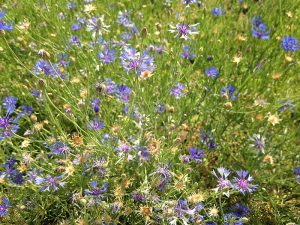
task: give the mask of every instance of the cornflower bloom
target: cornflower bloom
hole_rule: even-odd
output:
[[[140,193],[136,192],[132,194],[132,197],[135,202],[144,202],[146,199],[144,195]]]
[[[231,211],[231,213],[233,213],[236,217],[240,218],[244,217],[249,213],[252,211],[243,204],[237,203],[236,203]]]
[[[109,29],[110,25],[106,25],[104,22],[104,15],[101,16],[97,18],[95,17],[93,17],[87,21],[87,26],[86,30],[88,31],[92,31],[92,37],[95,38],[96,36],[97,35],[102,36],[103,31],[105,32],[109,32],[108,27]]]
[[[190,51],[189,46],[184,46],[183,49],[183,54],[182,52],[181,56],[183,59],[187,59],[191,61],[192,63],[196,55],[192,52]]]
[[[130,88],[123,84],[119,85],[118,84],[117,92],[115,94],[116,97],[120,99],[123,103],[127,103],[130,99],[130,95],[132,91],[131,88]]]
[[[261,17],[258,17],[256,16],[252,18],[250,22],[252,26],[251,33],[252,31],[252,36],[259,39],[265,40],[270,38],[270,30],[268,30],[267,25],[262,21]]]
[[[191,4],[196,3],[197,3],[197,0],[182,0],[182,4],[186,5],[186,8],[190,7]]]
[[[229,196],[229,189],[233,186],[228,178],[230,171],[222,167],[221,167],[217,169],[217,170],[220,176],[217,175],[215,171],[212,171],[212,173],[217,179],[217,187],[214,189],[212,189],[216,192],[220,191],[218,190],[225,191],[227,190],[227,192],[224,192],[224,195]]]
[[[59,57],[58,65],[62,67],[67,68],[69,66],[70,62],[71,61],[66,59],[68,59],[68,55],[65,53],[59,53],[58,57]]]
[[[111,62],[115,61],[116,57],[117,57],[113,48],[109,49],[106,46],[101,53],[100,51],[98,54],[98,57],[101,62],[108,63],[113,63]]]
[[[56,78],[62,75],[61,74],[57,66],[57,64],[50,63],[48,60],[45,60],[39,59],[36,63],[33,69],[33,70],[36,74],[37,75],[41,75],[41,74],[45,76],[49,76],[55,78]]]
[[[253,143],[249,145],[251,146],[249,147],[253,147],[258,151],[264,153],[265,153],[265,137],[264,137],[259,134],[253,134],[253,136],[249,138]]]
[[[41,185],[40,190],[44,192],[45,191],[51,191],[51,188],[54,192],[55,191],[59,190],[59,186],[64,188],[65,182],[59,181],[64,177],[63,173],[62,175],[58,176],[45,175],[47,176],[45,178],[39,177],[39,176],[35,178],[35,182],[37,185]]]
[[[140,76],[142,72],[147,71],[152,72],[156,67],[154,63],[154,59],[153,56],[148,55],[147,51],[143,51],[143,53],[137,52],[135,48],[131,47],[127,47],[125,46],[123,51],[122,52],[120,57],[121,59],[121,63],[123,67],[127,72],[128,73],[129,71],[133,71],[139,76]]]
[[[198,163],[201,163],[202,161],[201,157],[202,159],[205,155],[206,156],[203,152],[203,150],[199,148],[198,149],[194,148],[190,148],[189,150],[190,156],[189,158],[192,160],[194,160]]]
[[[225,13],[221,7],[216,7],[211,10],[213,11],[211,11],[213,16],[223,16]]]
[[[98,131],[99,129],[103,129],[104,127],[104,123],[102,121],[98,121],[100,120],[96,117],[95,116],[94,120],[90,120],[87,125],[87,128],[90,130],[94,130]]]
[[[9,23],[9,24],[4,21],[3,20],[4,16],[5,18],[6,13],[4,11],[0,11],[0,31],[5,31],[5,30],[9,31],[13,30],[12,22]]]
[[[177,24],[175,28],[172,24],[171,26],[170,24],[171,30],[168,30],[172,33],[176,33],[174,37],[179,37],[181,39],[187,40],[189,36],[200,33],[197,30],[196,32],[196,28],[199,24],[200,23],[189,25],[190,24],[177,23]]]
[[[287,100],[279,100],[277,101],[283,105],[279,108],[280,113],[281,112],[285,112],[283,111],[290,110],[291,112],[295,112],[294,111],[295,104],[292,104],[291,100],[289,99],[285,99]]]
[[[300,166],[296,167],[295,167],[293,171],[296,176],[296,178],[298,181],[299,183],[300,181]]]
[[[211,135],[211,131],[209,129],[206,133],[202,128],[200,131],[200,141],[207,146],[208,150],[212,150],[212,149],[216,148],[217,145],[216,144],[214,141],[214,137]]]
[[[100,202],[99,203],[100,198],[101,200],[106,199],[106,196],[103,195],[108,191],[108,185],[107,183],[103,183],[100,189],[98,186],[98,182],[97,181],[93,181],[89,183],[91,184],[90,185],[91,189],[85,189],[84,191],[85,195],[93,197],[95,201],[95,204],[99,204]]]
[[[186,215],[190,216],[194,216],[194,215],[196,211],[196,209],[191,209],[189,208],[187,200],[183,199],[184,200],[178,200],[177,203],[174,208],[174,213],[176,217],[181,218],[186,216]]]
[[[158,174],[160,178],[160,179],[156,187],[159,189],[157,190],[164,191],[165,187],[169,182],[172,176],[171,171],[170,173],[169,168],[172,166],[169,164],[167,165],[159,165],[157,169],[154,173],[154,174]]]
[[[289,52],[295,52],[299,50],[300,46],[299,42],[295,37],[291,36],[284,36],[282,40],[282,49],[283,47],[284,51]]]
[[[240,170],[241,171],[237,171],[237,173],[238,177],[234,177],[233,182],[233,188],[237,190],[243,194],[244,194],[247,192],[251,193],[255,190],[257,189],[258,185],[255,185],[251,184],[251,181],[253,181],[253,177],[248,174],[248,171]]]
[[[6,163],[3,166],[3,167],[5,170],[5,172],[0,173],[0,178],[4,179],[6,176],[9,180],[9,181],[19,185],[22,185],[24,182],[23,174],[18,171],[15,164],[17,163],[16,159],[13,157],[8,159],[7,159]]]
[[[208,77],[217,78],[219,73],[219,70],[215,67],[208,67],[210,68],[206,68],[205,71],[205,72]]]
[[[77,8],[76,7],[76,3],[74,2],[69,2],[68,1],[67,6],[69,10]]]
[[[171,91],[170,94],[176,98],[177,99],[178,99],[185,96],[187,94],[187,90],[185,85],[180,83],[177,83]]]
[[[57,155],[68,155],[70,153],[71,149],[66,143],[60,141],[56,141],[50,148],[53,153]]]
[[[80,48],[81,44],[80,40],[78,36],[70,36],[69,39],[69,44],[71,44],[73,46],[79,46]]]
[[[8,209],[11,207],[11,203],[9,202],[7,198],[3,197],[0,201],[0,217],[6,217],[8,213]]]
[[[98,113],[99,111],[100,106],[101,102],[99,98],[94,98],[93,101],[91,101],[89,105],[92,106],[95,113]]]
[[[9,115],[13,113],[15,111],[17,102],[19,100],[16,97],[10,96],[9,97],[5,97],[2,102],[3,105],[6,109],[6,114]]]
[[[124,25],[126,27],[133,27],[134,25],[130,18],[129,13],[126,9],[124,12],[119,11],[118,14],[117,24],[118,23]]]
[[[236,90],[236,87],[232,85],[228,85],[224,87],[221,90],[221,95],[222,97],[226,97],[226,99],[233,100],[237,100],[237,94],[234,94]]]

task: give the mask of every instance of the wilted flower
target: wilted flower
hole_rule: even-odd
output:
[[[277,114],[272,115],[272,114],[269,113],[268,116],[268,122],[271,123],[274,127],[277,123],[278,125],[281,120]]]

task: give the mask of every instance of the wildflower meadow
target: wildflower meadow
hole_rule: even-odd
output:
[[[159,225],[163,224],[178,225],[198,224],[203,225],[300,225],[300,16],[300,0],[56,0],[0,0],[0,224],[39,225]]]

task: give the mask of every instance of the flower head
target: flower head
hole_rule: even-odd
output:
[[[251,22],[252,28],[251,33],[252,31],[252,36],[259,39],[265,40],[270,38],[270,30],[268,30],[267,25],[263,22],[261,17],[256,16],[252,18],[250,22]]]
[[[188,157],[192,160],[194,160],[198,163],[202,162],[202,158],[205,156],[206,156],[203,152],[203,150],[199,148],[198,149],[196,148],[191,148],[189,149],[190,157]]]
[[[217,169],[219,176],[214,170],[212,173],[217,179],[217,187],[214,189],[217,193],[220,190],[227,190],[228,192],[223,194],[229,196],[229,189],[233,186],[228,178],[230,171],[222,167],[221,167]]]
[[[39,176],[35,178],[35,182],[37,185],[41,185],[40,190],[43,191],[51,191],[51,188],[54,192],[55,191],[59,190],[59,186],[64,188],[65,182],[60,181],[64,176],[65,175],[55,176],[48,175],[44,178],[40,177]]]
[[[92,35],[95,39],[96,35],[102,36],[102,33],[105,32],[109,32],[108,27],[109,29],[110,25],[106,25],[104,22],[104,15],[103,15],[99,17],[93,17],[87,21],[87,26],[86,30],[88,31],[92,31]]]
[[[237,100],[237,96],[239,95],[235,94],[236,88],[236,87],[232,85],[228,85],[224,87],[221,90],[221,96],[227,98],[225,99],[233,100]]]
[[[6,199],[8,198],[3,197],[0,202],[0,217],[3,217],[7,216],[8,212],[8,208],[12,207],[11,206],[11,203]]]
[[[253,134],[252,138],[251,136],[250,139],[253,143],[249,145],[252,147],[253,147],[259,151],[263,153],[264,153],[265,147],[265,137],[264,137],[259,134]]]
[[[215,16],[223,16],[225,14],[224,10],[220,7],[216,7],[212,9],[212,15]]]
[[[208,77],[217,78],[219,73],[219,70],[215,67],[208,67],[210,68],[206,68],[205,71],[205,72]]]
[[[189,36],[200,33],[197,30],[196,32],[196,28],[199,24],[200,23],[190,25],[188,24],[178,23],[175,28],[174,26],[170,25],[171,29],[170,32],[172,33],[176,33],[175,36],[175,37],[179,37],[181,39],[187,40]]]
[[[247,193],[245,192],[251,193],[255,190],[257,189],[258,185],[254,185],[250,183],[253,181],[252,175],[251,177],[248,172],[249,171],[239,170],[241,171],[237,171],[237,173],[238,177],[234,177],[233,182],[233,188],[238,190],[240,192],[244,194]]]
[[[295,52],[299,50],[300,46],[299,42],[295,37],[291,36],[284,36],[282,40],[282,46],[284,50],[284,51],[289,52]]]
[[[173,89],[172,89],[170,94],[176,98],[177,99],[178,99],[185,96],[187,92],[186,86],[184,84],[178,83],[176,84],[175,85]]]
[[[183,49],[183,54],[182,52],[181,56],[183,59],[187,59],[191,61],[193,61],[195,57],[195,54],[191,51],[190,50],[189,46],[184,46]]]

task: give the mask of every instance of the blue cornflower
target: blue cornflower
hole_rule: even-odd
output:
[[[296,167],[295,167],[293,171],[296,176],[296,178],[298,181],[299,183],[300,181],[300,166]]]
[[[186,5],[187,8],[190,7],[191,4],[196,3],[197,3],[197,0],[182,0],[182,3]]]
[[[81,46],[81,44],[80,40],[78,36],[70,36],[69,39],[69,44],[71,44],[73,46]]]
[[[187,92],[186,86],[184,84],[178,83],[177,83],[171,91],[171,93],[170,94],[176,98],[177,99],[178,99],[185,96]]]
[[[230,174],[231,173],[230,170],[228,170],[222,167],[219,168],[217,168],[217,170],[220,176],[219,177],[215,171],[212,172],[212,173],[217,179],[217,187],[212,190],[215,190],[217,193],[219,190],[224,191],[228,191],[223,193],[227,196],[229,196],[229,189],[232,188],[232,185],[228,177]]]
[[[233,215],[239,218],[245,217],[247,214],[251,212],[251,210],[243,204],[237,203],[236,203],[231,211],[231,213],[235,214]]]
[[[191,148],[189,149],[190,157],[188,157],[192,160],[194,160],[198,163],[201,163],[202,162],[202,158],[206,156],[203,152],[205,152],[202,149],[198,148],[199,149],[195,148]]]
[[[166,109],[166,108],[165,104],[161,104],[163,103],[157,105],[157,112],[160,114],[164,113]]]
[[[7,198],[3,197],[0,202],[1,202],[0,205],[0,217],[4,217],[7,216],[8,212],[8,210],[11,206],[11,204],[8,200]]]
[[[205,72],[208,77],[217,78],[219,73],[219,71],[216,67],[212,66],[212,67],[207,68],[206,67]]]
[[[76,8],[76,3],[74,2],[68,2],[67,5],[68,9],[71,9],[69,10],[74,9]]]
[[[235,215],[231,213],[228,213],[224,215],[224,221],[225,223],[223,224],[228,225],[243,225],[243,221],[242,223],[241,218],[236,217]]]
[[[284,36],[282,40],[282,45],[283,49],[287,52],[295,52],[299,50],[300,46],[299,42],[295,37],[291,36]]]
[[[104,127],[104,123],[102,121],[98,121],[100,120],[96,117],[95,116],[94,120],[89,121],[88,125],[87,123],[87,128],[91,130],[95,130],[98,131],[99,129],[103,129]]]
[[[249,138],[252,142],[252,144],[250,144],[250,147],[254,147],[257,151],[264,153],[265,151],[266,144],[265,142],[266,138],[259,134],[253,134],[253,136]]]
[[[120,57],[121,59],[121,63],[123,67],[127,72],[132,71],[133,71],[139,76],[140,76],[142,72],[147,71],[152,72],[156,67],[154,63],[154,59],[153,56],[148,55],[147,51],[143,51],[143,53],[137,52],[135,48],[131,47],[127,47],[125,46],[123,51],[122,52]]]
[[[71,26],[71,28],[72,30],[77,31],[81,29],[82,29],[82,25],[80,23],[76,22]]]
[[[115,61],[116,57],[117,57],[113,48],[109,49],[106,46],[101,53],[100,51],[98,54],[98,57],[101,62],[108,63],[113,63],[111,62]]]
[[[3,166],[3,167],[5,170],[5,172],[1,173],[1,175],[0,177],[3,178],[7,177],[9,180],[10,181],[16,184],[21,185],[25,182],[24,181],[23,174],[19,172],[16,168],[16,165],[15,165],[17,161],[16,160],[13,156],[12,158],[9,158]]]
[[[103,183],[100,189],[98,186],[98,182],[97,181],[93,181],[91,182],[90,183],[91,189],[85,189],[84,191],[85,195],[90,196],[94,198],[96,204],[99,204],[99,199],[106,199],[106,196],[104,195],[108,190],[108,185],[107,183]]]
[[[5,16],[7,14],[3,11],[0,11],[0,31],[5,31],[5,30],[9,31],[13,30],[12,22],[9,23],[9,24],[2,20]]]
[[[176,33],[175,36],[176,37],[178,37],[182,39],[187,40],[189,36],[200,33],[196,30],[196,28],[199,24],[200,23],[194,24],[190,24],[192,25],[187,24],[179,23],[175,27],[171,25],[170,24],[171,30],[168,30],[172,33]]]
[[[279,100],[277,101],[283,105],[279,108],[280,113],[281,112],[285,112],[283,111],[290,110],[291,112],[295,112],[294,111],[295,104],[292,104],[291,100],[289,99],[285,99],[287,100]]]
[[[19,100],[15,97],[11,96],[7,97],[5,97],[2,102],[3,106],[4,105],[6,109],[6,114],[9,115],[13,113],[15,111],[17,102]]]
[[[211,11],[213,16],[221,16],[225,14],[225,13],[221,7],[216,7],[211,10],[213,11]]]
[[[132,92],[131,88],[130,88],[123,84],[119,85],[118,86],[116,94],[115,92],[116,97],[120,99],[123,103],[127,103],[129,101],[131,92]]]
[[[99,113],[99,110],[101,102],[99,98],[94,98],[93,101],[90,102],[89,105],[92,106],[95,113]]]
[[[187,200],[183,199],[179,200],[178,199],[177,203],[174,208],[174,213],[176,217],[181,218],[186,217],[184,216],[193,217],[196,212],[196,208],[192,209],[189,208]]]
[[[105,88],[108,94],[112,94],[116,92],[117,92],[118,85],[114,83],[116,82],[112,81],[112,79],[108,78],[106,78],[106,80],[104,84],[105,86]]]
[[[236,90],[236,87],[232,85],[228,85],[224,87],[221,90],[221,96],[227,98],[225,99],[233,100],[237,100],[238,95],[236,94],[234,94]]]
[[[36,177],[35,182],[38,185],[43,185],[40,188],[41,191],[51,191],[52,188],[54,190],[52,191],[57,191],[59,188],[59,186],[64,188],[65,182],[60,181],[64,176],[65,175],[55,176],[48,175],[44,178],[40,177]]]
[[[255,16],[251,19],[251,21],[250,22],[252,26],[251,33],[252,31],[252,36],[259,39],[265,40],[270,38],[270,30],[268,30],[267,25],[263,22],[261,17]]]
[[[59,58],[58,65],[62,67],[67,68],[69,66],[70,62],[71,61],[66,59],[68,59],[68,55],[65,53],[59,53],[58,56]]]
[[[130,18],[129,13],[126,9],[124,12],[119,11],[118,14],[117,24],[118,23],[124,25],[126,27],[134,27],[134,23],[132,22]]]
[[[158,185],[156,186],[158,190],[163,191],[164,191],[166,185],[169,183],[172,176],[171,172],[169,170],[171,166],[171,164],[165,165],[161,164],[163,165],[158,165],[158,167],[154,174],[158,174],[160,179]]]
[[[61,77],[62,75],[59,70],[57,66],[57,64],[50,63],[49,61],[45,60],[39,59],[36,63],[33,69],[37,76],[41,74],[45,76],[50,76],[54,78]]]
[[[93,17],[87,21],[87,26],[86,30],[88,31],[92,31],[92,37],[96,38],[96,35],[101,36],[103,32],[109,32],[108,27],[109,29],[110,25],[106,25],[104,22],[104,15],[103,15],[99,17]]]
[[[132,197],[135,202],[144,202],[146,199],[144,195],[140,193],[138,193],[136,192],[132,194]]]
[[[212,149],[216,148],[217,145],[216,144],[214,141],[214,137],[211,135],[211,131],[209,129],[206,133],[202,128],[200,131],[200,138],[201,142],[207,146],[208,150],[212,150]]]
[[[50,148],[53,153],[57,155],[68,155],[70,153],[71,149],[66,143],[60,141],[56,141]]]
[[[194,55],[194,53],[190,51],[189,46],[184,46],[183,49],[183,53],[181,55],[182,58],[187,59],[191,61],[193,61],[196,55],[195,53]]]
[[[237,173],[238,177],[234,177],[233,182],[233,188],[238,190],[240,192],[244,194],[247,192],[251,193],[255,190],[257,189],[258,185],[254,185],[250,183],[253,181],[252,175],[251,177],[248,172],[249,171],[239,170],[241,171],[237,171]]]

